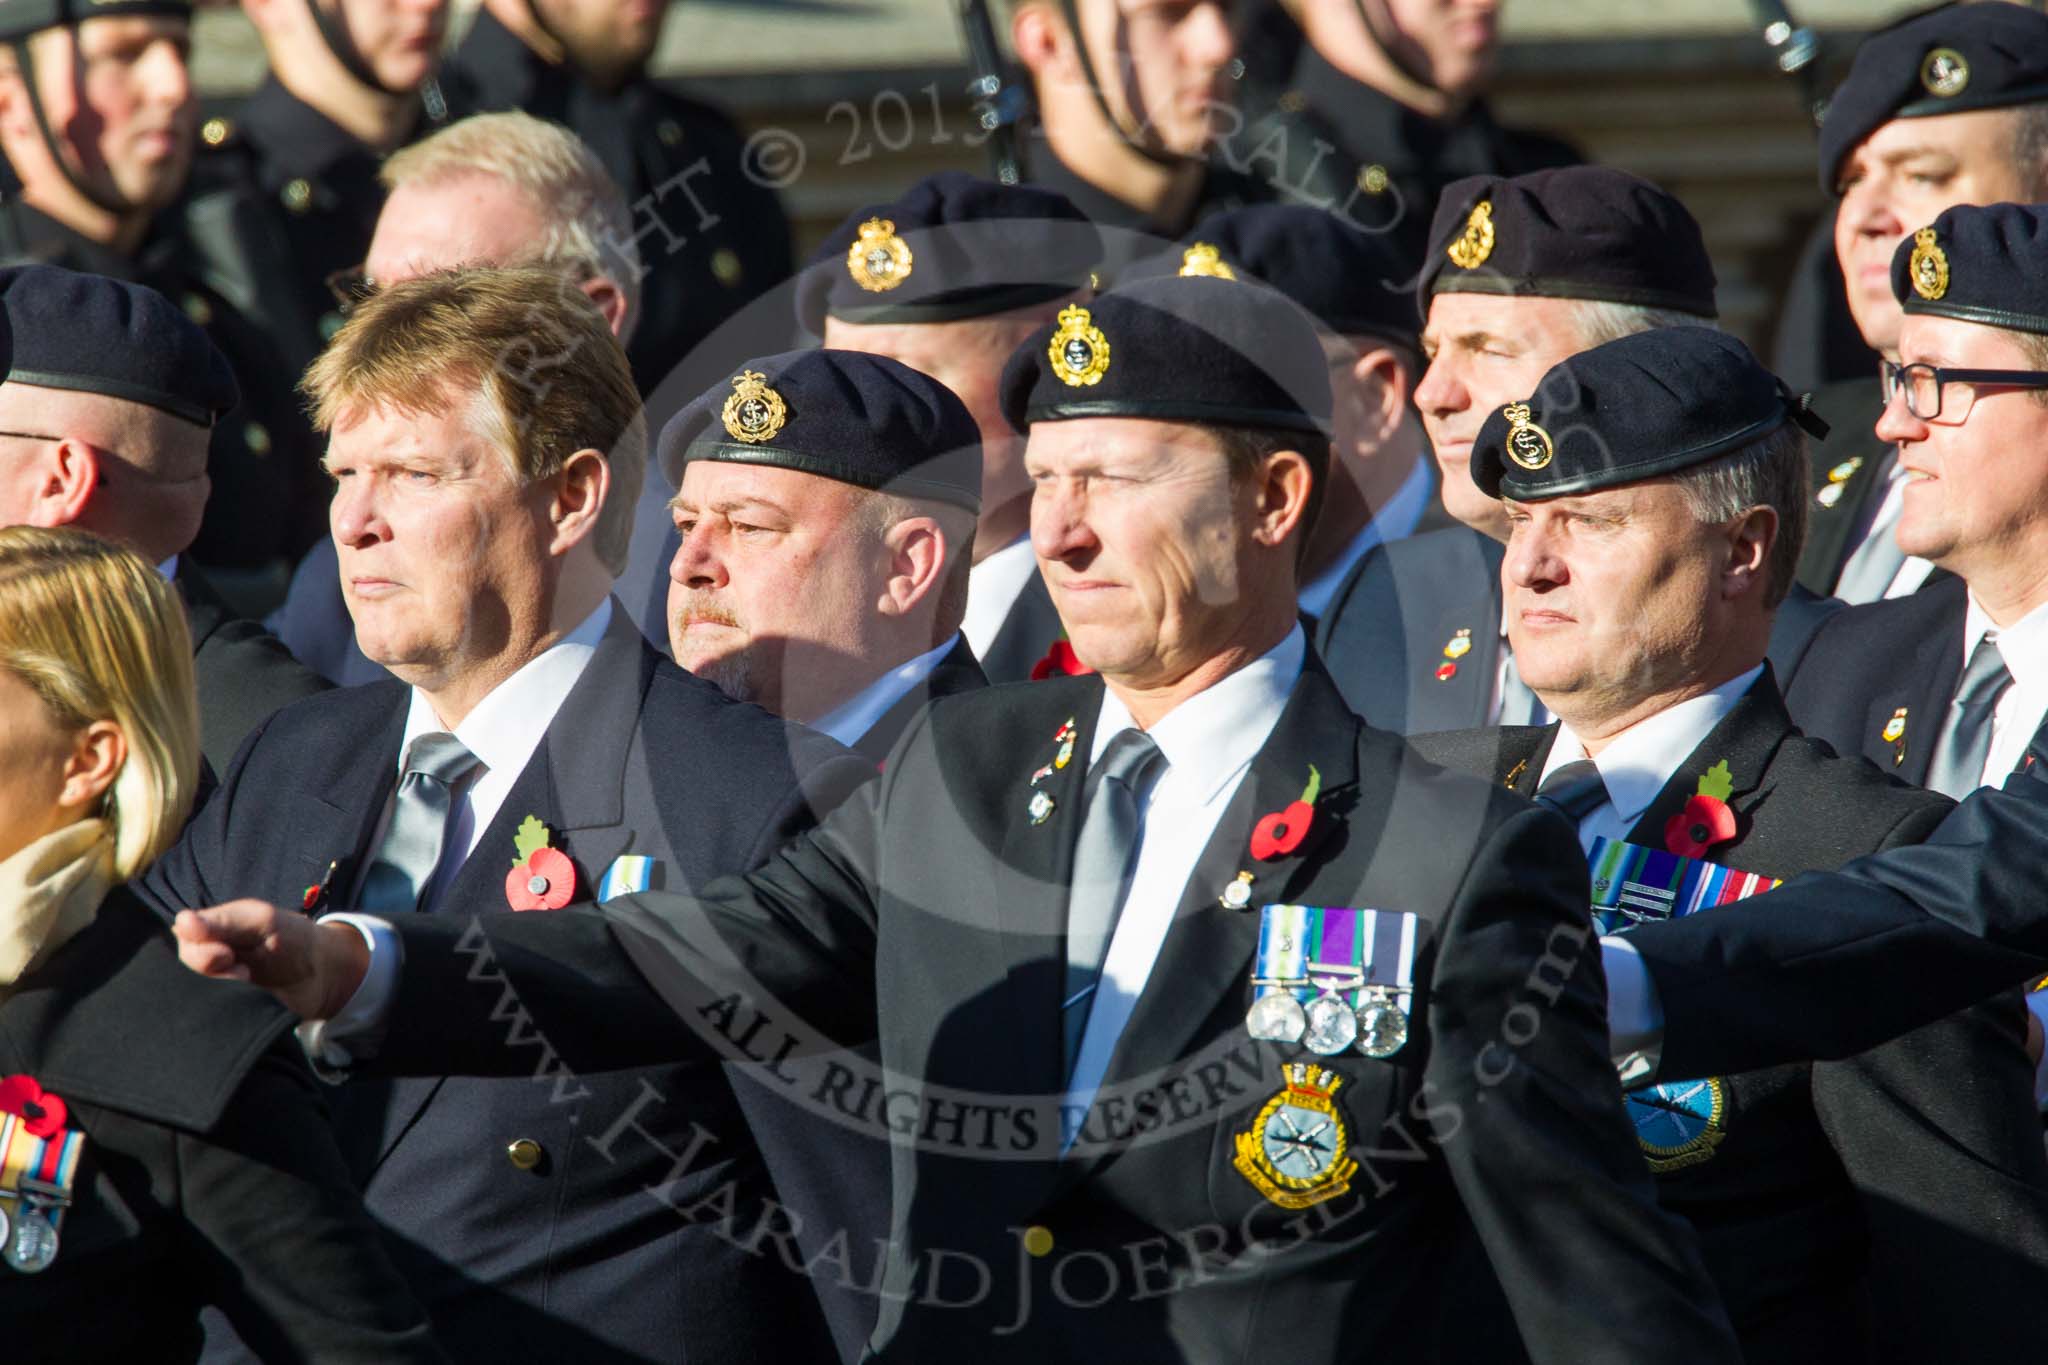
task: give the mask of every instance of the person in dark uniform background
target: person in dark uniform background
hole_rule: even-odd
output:
[[[451,105],[467,113],[517,109],[568,127],[595,152],[625,196],[631,217],[630,233],[643,266],[641,320],[627,349],[637,385],[650,398],[702,340],[762,292],[787,279],[795,259],[788,221],[774,191],[758,182],[759,169],[746,163],[741,132],[718,110],[649,79],[646,69],[670,6],[633,0],[487,0],[449,60],[441,80]],[[786,324],[779,315],[724,341],[721,355],[703,358],[676,379],[677,403],[717,381],[730,353],[768,353],[787,345]],[[656,410],[649,417],[657,429],[670,414]]]
[[[1516,671],[1502,626],[1500,568],[1506,525],[1503,507],[1474,484],[1469,464],[1471,442],[1489,415],[1530,391],[1556,362],[1604,341],[1661,326],[1703,323],[1716,317],[1715,276],[1697,222],[1674,196],[1627,172],[1585,165],[1502,179],[1480,176],[1452,185],[1439,205],[1418,291],[1426,321],[1421,344],[1430,361],[1414,395],[1437,463],[1444,507],[1464,525],[1379,546],[1360,561],[1319,622],[1317,640],[1346,699],[1370,723],[1407,733],[1548,720]],[[1772,654],[1787,674],[1829,607],[1797,590],[1778,613]]]
[[[1837,197],[1834,248],[1847,288],[1847,305],[1867,345],[1881,358],[1896,361],[1901,314],[1892,286],[1892,258],[1900,244],[1956,204],[2031,203],[2048,196],[2048,14],[2005,2],[1950,5],[1882,31],[1865,42],[1829,106],[1820,136],[1819,171],[1823,191]],[[1801,566],[1801,581],[1815,592],[1857,604],[1910,594],[1938,576],[1925,558],[1907,556],[1895,541],[1906,485],[1895,445],[1872,430],[1885,406],[1886,391],[1875,365],[1859,377],[1828,385],[1815,393],[1815,407],[1840,435],[1815,453],[1813,530]]]
[[[983,471],[962,634],[990,681],[1023,681],[1063,635],[1028,537],[1031,482],[1023,467],[1024,436],[1008,426],[997,392],[1002,367],[1021,341],[1069,305],[1086,303],[1102,253],[1101,234],[1069,199],[1040,185],[1009,185],[946,171],[916,182],[895,200],[858,209],[822,242],[797,287],[798,323],[827,347],[885,355],[942,382],[964,402],[980,431]]]
[[[186,65],[190,6],[178,0],[110,0],[106,3],[41,0],[0,18],[8,53],[0,57],[0,149],[7,163],[0,192],[0,260],[39,261],[145,283],[181,305],[227,355],[243,393],[241,406],[215,427],[210,460],[213,491],[191,552],[236,605],[256,615],[281,591],[288,567],[317,535],[325,494],[312,433],[297,405],[291,372],[266,332],[237,310],[187,236],[172,205],[186,185],[196,143],[198,110]],[[244,267],[257,278],[286,269],[281,242],[256,242]]]
[[[1559,723],[1418,737],[1424,756],[1556,805],[1575,821],[1589,859],[1603,837],[1779,879],[1925,838],[1950,806],[1795,730],[1764,654],[1776,599],[1791,586],[1805,520],[1807,458],[1799,402],[1732,337],[1698,328],[1669,328],[1618,340],[1565,360],[1527,399],[1519,421],[1490,417],[1473,455],[1476,477],[1508,500],[1509,627],[1525,677]],[[1627,1101],[1665,1206],[1691,1219],[1750,1362],[2000,1359],[2029,1348],[2038,1301],[1983,1287],[2048,1276],[2048,1167],[2034,1110],[2024,1014],[2016,991],[1847,1060],[1664,1083]],[[1729,812],[1726,826],[1693,833],[1692,810],[1703,792]]]
[[[194,245],[219,259],[224,272],[235,267],[244,231],[279,231],[290,247],[292,269],[288,276],[250,279],[236,305],[273,335],[295,372],[302,372],[341,323],[342,300],[356,286],[384,196],[376,172],[386,154],[447,122],[451,114],[436,81],[448,11],[447,0],[245,0],[242,8],[263,43],[269,69],[263,84],[231,114],[207,120],[200,128],[201,148],[184,211]],[[244,213],[274,225],[252,229]]]
[[[197,531],[209,493],[207,454],[210,427],[237,404],[236,384],[227,362],[203,331],[168,300],[141,285],[45,266],[0,268],[0,316],[12,341],[12,364],[0,394],[0,525],[79,526],[137,550],[176,584],[185,602],[195,656],[202,752],[217,774],[224,771],[245,737],[283,706],[327,687],[255,623],[235,617],[185,550]]]
[[[1576,149],[1554,137],[1505,129],[1495,119],[1483,96],[1497,69],[1499,5],[1447,5],[1434,0],[1300,0],[1295,9],[1305,39],[1288,85],[1265,105],[1251,92],[1242,129],[1223,143],[1225,155],[1237,168],[1270,181],[1286,198],[1331,210],[1369,231],[1395,233],[1409,256],[1421,255],[1440,194],[1454,181],[1476,175],[1511,176],[1580,162]]]
[[[1012,47],[1031,78],[1035,111],[1023,155],[1025,177],[1065,195],[1105,232],[1102,283],[1111,284],[1132,261],[1154,252],[1211,213],[1275,197],[1271,190],[1210,155],[1230,113],[1222,102],[1236,47],[1226,8],[1219,0],[1152,0],[1126,9],[1114,0],[1017,0],[1011,23]]]

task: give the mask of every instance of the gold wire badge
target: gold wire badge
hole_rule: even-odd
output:
[[[1932,95],[1942,98],[1951,98],[1963,92],[1969,82],[1970,70],[1967,61],[1961,53],[1951,48],[1941,47],[1929,50],[1920,67],[1919,76],[1924,88]]]
[[[1524,403],[1513,403],[1504,408],[1501,413],[1511,425],[1505,443],[1507,454],[1516,464],[1530,471],[1540,471],[1552,462],[1554,451],[1551,439],[1544,429],[1531,420],[1531,409]]]
[[[741,442],[756,444],[770,440],[782,430],[787,420],[787,407],[781,396],[767,386],[765,374],[747,370],[733,379],[734,392],[726,399],[721,412],[723,424],[730,435]]]
[[[1177,274],[1184,277],[1209,277],[1232,280],[1237,278],[1231,266],[1221,258],[1219,249],[1211,243],[1197,242],[1184,249],[1182,264]]]
[[[846,259],[848,272],[858,286],[866,292],[884,292],[896,288],[911,276],[914,257],[909,247],[896,233],[893,221],[878,217],[869,219],[859,227],[856,241],[849,247]]]
[[[1090,311],[1078,305],[1069,305],[1058,314],[1058,328],[1048,342],[1048,357],[1053,371],[1061,381],[1072,387],[1092,386],[1100,382],[1110,363],[1110,345],[1102,331],[1093,325]]]
[[[1938,300],[1944,296],[1950,281],[1949,260],[1938,242],[1934,228],[1927,227],[1915,231],[1915,244],[1909,259],[1909,275],[1915,293],[1926,300]]]
[[[1462,234],[1447,247],[1447,254],[1452,263],[1463,269],[1473,269],[1484,263],[1489,257],[1495,243],[1495,228],[1491,220],[1490,201],[1482,201],[1472,208]]]
[[[1300,1210],[1347,1193],[1359,1163],[1349,1154],[1350,1138],[1334,1097],[1345,1077],[1309,1063],[1288,1063],[1281,1068],[1286,1087],[1266,1101],[1248,1129],[1235,1135],[1233,1167],[1270,1202],[1284,1209]]]

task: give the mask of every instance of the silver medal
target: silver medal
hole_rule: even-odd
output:
[[[1350,1046],[1357,1034],[1358,1022],[1352,1008],[1333,992],[1319,997],[1308,1005],[1305,1016],[1306,1029],[1303,1041],[1306,1047],[1319,1055],[1335,1055]]]
[[[1302,1008],[1291,992],[1280,990],[1263,996],[1253,1005],[1246,1018],[1246,1026],[1251,1037],[1264,1041],[1291,1043],[1301,1040],[1306,1022]]]
[[[1404,1046],[1408,1036],[1408,1019],[1406,1013],[1391,995],[1382,991],[1375,991],[1356,1012],[1358,1034],[1357,1047],[1365,1055],[1375,1058],[1386,1058],[1397,1052]]]
[[[11,1222],[8,1212],[8,1204],[0,1201],[0,1248],[4,1248],[9,1243],[11,1234]]]
[[[48,1269],[55,1262],[59,1247],[58,1232],[44,1211],[31,1205],[19,1210],[0,1256],[12,1269],[25,1274],[34,1274]]]

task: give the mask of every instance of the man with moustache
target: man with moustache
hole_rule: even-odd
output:
[[[1804,426],[1820,424],[1736,339],[1700,328],[1668,328],[1617,340],[1565,360],[1525,401],[1489,418],[1474,452],[1475,481],[1502,497],[1510,526],[1505,565],[1507,627],[1527,682],[1559,720],[1546,727],[1508,727],[1418,737],[1423,754],[1565,809],[1599,877],[1616,878],[1623,841],[1777,879],[1925,838],[1950,806],[1804,736],[1793,725],[1764,654],[1776,602],[1791,585],[1808,501]],[[1690,1219],[1750,1362],[1867,1361],[1932,1355],[1986,1361],[2026,1350],[2039,1312],[2029,1297],[1980,1292],[2013,1274],[2048,1278],[2048,1181],[2018,992],[2013,992],[1847,1060],[1669,1082],[1628,1096],[1628,1107],[1665,1207]]]
[[[895,200],[858,209],[824,239],[796,288],[799,323],[827,347],[887,356],[937,379],[961,398],[979,428],[982,454],[980,503],[961,631],[990,681],[1025,681],[1062,633],[1027,537],[1031,484],[1023,469],[1023,437],[1004,420],[996,394],[1002,366],[1021,341],[1071,303],[1085,303],[1102,256],[1101,234],[1066,197],[1038,185],[1008,185],[943,171],[918,182]]]
[[[164,911],[246,889],[312,911],[349,906],[423,921],[471,900],[530,912],[656,885],[691,887],[755,863],[873,771],[835,746],[721,695],[658,658],[611,596],[646,447],[638,393],[602,314],[550,269],[467,269],[389,285],[358,307],[306,380],[336,486],[330,512],[345,592],[363,651],[394,678],[326,693],[282,711],[250,739],[178,846],[152,869],[143,896]],[[599,1076],[563,1068],[513,1021],[499,1043],[529,1058],[518,1079],[366,1081],[333,1092],[344,1150],[393,1256],[451,1355],[462,1359],[619,1362],[821,1358],[831,1347],[814,1295],[779,1259],[748,1250],[747,1231],[774,1214],[773,1189],[723,1067],[656,1067]],[[522,357],[555,359],[547,385],[517,383]],[[730,1226],[680,1211],[703,1200],[724,1200]],[[236,1343],[215,1339],[215,1359],[235,1358]]]
[[[980,433],[963,403],[940,382],[881,356],[820,348],[746,360],[731,382],[695,400],[662,432],[659,458],[679,489],[671,505],[680,545],[670,572],[670,643],[674,661],[732,697],[809,726],[881,764],[928,700],[987,685],[960,631],[979,503]]]
[[[1895,252],[1944,210],[1960,204],[2031,203],[2048,196],[2048,14],[2013,3],[1948,4],[1876,34],[1860,47],[1847,77],[1830,102],[1819,146],[1821,188],[1837,197],[1833,248],[1846,284],[1849,313],[1879,363],[1866,376],[1825,386],[1815,394],[1816,408],[1837,433],[1813,469],[1813,530],[1801,562],[1800,580],[1815,592],[1860,604],[1911,594],[1941,575],[1924,555],[1901,548],[1896,539],[1907,478],[1893,441],[1875,432],[1888,393],[1877,368],[1897,360],[1902,314],[1891,281]]]
[[[187,67],[191,5],[185,0],[39,0],[9,9],[0,25],[0,155],[0,256],[18,263],[32,260],[145,284],[180,304],[227,356],[243,395],[240,407],[214,426],[209,465],[214,488],[190,555],[211,570],[228,597],[266,606],[281,591],[288,565],[317,537],[324,494],[313,435],[298,411],[292,387],[297,375],[264,330],[235,306],[231,279],[257,280],[289,274],[288,258],[260,239],[224,273],[189,235],[172,206],[186,185],[196,145],[198,105]]]
[[[1296,561],[1327,459],[1328,365],[1312,324],[1278,293],[1213,279],[1162,277],[1115,289],[1029,338],[1004,370],[1004,412],[1029,431],[1033,541],[1078,654],[1100,673],[939,700],[898,743],[887,772],[755,872],[690,897],[627,897],[594,914],[379,917],[324,925],[248,902],[178,919],[194,969],[247,973],[311,1019],[348,1009],[385,1039],[325,1027],[322,1044],[394,1067],[505,1068],[476,986],[463,983],[452,945],[481,937],[536,1023],[570,1064],[716,1055],[696,1011],[736,991],[772,1005],[791,1040],[871,1040],[919,1120],[893,1144],[891,1235],[869,1355],[877,1360],[1130,1358],[1220,1362],[1434,1354],[1435,1321],[1415,1308],[1447,1284],[1447,1220],[1469,1215],[1499,1272],[1532,1355],[1542,1361],[1734,1360],[1735,1343],[1680,1227],[1656,1209],[1603,1056],[1601,983],[1568,948],[1585,940],[1583,870],[1564,823],[1495,786],[1441,772],[1350,714],[1309,651],[1296,611]],[[1258,904],[1384,907],[1370,924],[1327,911],[1319,958],[1408,991],[1400,1028],[1380,1014],[1362,1053],[1332,1034],[1247,1048],[1248,977],[1285,968],[1260,959]],[[1593,1319],[1577,1306],[1588,1283],[1616,1308]],[[1510,1014],[1533,991],[1542,1024],[1530,1031]],[[1318,1013],[1358,1024],[1343,998]],[[945,1123],[971,1101],[983,1124]]]
[[[1709,322],[1716,316],[1714,273],[1696,221],[1675,197],[1626,172],[1585,165],[1506,178],[1478,176],[1450,187],[1439,205],[1418,288],[1427,366],[1413,395],[1438,466],[1443,507],[1463,525],[1382,545],[1361,560],[1318,623],[1317,643],[1348,702],[1369,723],[1408,734],[1485,725],[1542,723],[1549,718],[1517,672],[1503,627],[1500,569],[1507,530],[1500,504],[1476,488],[1469,466],[1471,443],[1490,412],[1527,394],[1558,361],[1605,341],[1651,328]],[[1772,658],[1788,676],[1826,608],[1802,591],[1781,607],[1774,630]]]

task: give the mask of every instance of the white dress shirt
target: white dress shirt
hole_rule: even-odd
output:
[[[1028,535],[974,563],[969,572],[969,594],[961,630],[978,659],[985,656],[1025,587],[1037,570],[1036,559]]]
[[[1333,596],[1358,561],[1377,545],[1413,535],[1426,509],[1431,490],[1430,472],[1423,459],[1419,458],[1401,485],[1357,534],[1331,566],[1299,590],[1299,610],[1317,618],[1326,612]]]
[[[1141,811],[1139,846],[1130,885],[1118,915],[1080,1041],[1065,1103],[1068,1128],[1084,1115],[1102,1081],[1116,1045],[1151,974],[1197,862],[1254,759],[1274,729],[1300,675],[1307,647],[1298,624],[1275,649],[1173,709],[1146,730],[1168,761]],[[1106,691],[1091,743],[1091,764],[1100,758],[1110,740],[1134,723],[1116,694]]]
[[[179,554],[174,554],[155,567],[161,577],[168,581],[174,580],[180,558]]]
[[[849,747],[857,743],[893,707],[912,690],[925,681],[960,638],[957,632],[939,646],[884,673],[856,695],[812,723],[812,728]]]
[[[1609,798],[1581,819],[1578,831],[1582,851],[1590,854],[1595,838],[1623,841],[1678,769],[1734,707],[1763,672],[1760,665],[1706,693],[1677,704],[1643,720],[1611,739],[1595,761]],[[1538,783],[1565,765],[1588,757],[1583,744],[1567,724],[1561,721]]]
[[[611,621],[609,598],[568,634],[490,691],[452,732],[479,761],[479,767],[458,786],[443,854],[420,904],[429,909],[495,818],[511,788],[541,742],[563,702],[582,675]],[[372,948],[370,970],[359,990],[333,1020],[300,1026],[301,1041],[314,1060],[339,1067],[350,1060],[349,1042],[370,1043],[379,1034],[395,988],[400,956],[389,924],[377,916],[341,914],[324,917],[352,924]],[[402,774],[404,758],[416,736],[448,730],[422,692],[414,688],[396,764]],[[395,787],[367,845],[373,850],[381,842],[396,804]],[[503,849],[508,868],[514,850]]]

